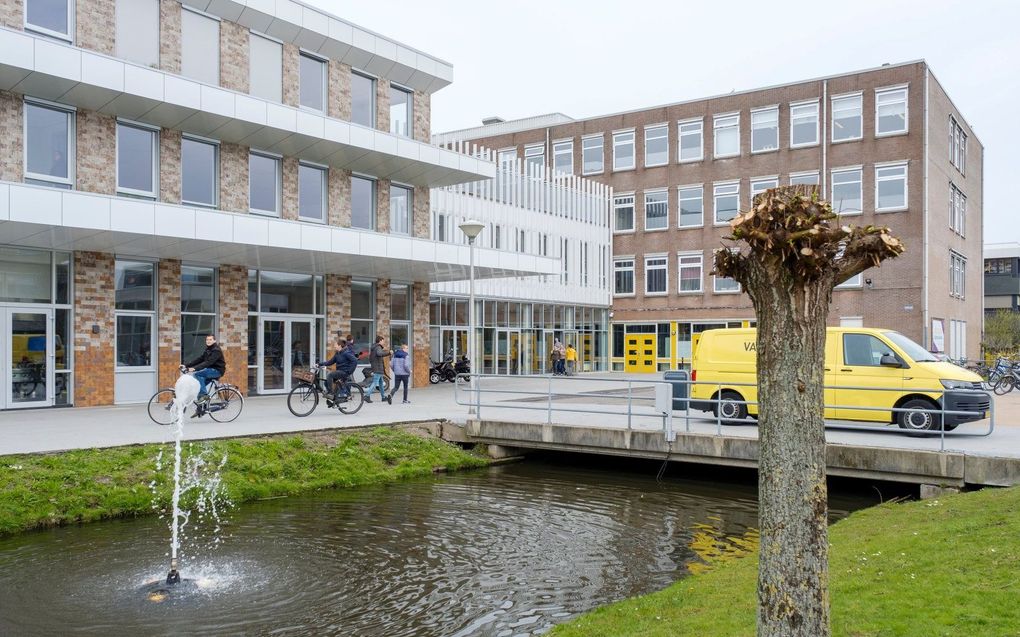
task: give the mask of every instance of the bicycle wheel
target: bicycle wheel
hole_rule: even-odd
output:
[[[150,399],[148,406],[148,415],[156,424],[163,425],[170,425],[174,423],[175,415],[173,409],[173,402],[175,395],[173,388],[165,388],[156,392]]]
[[[297,417],[304,417],[309,415],[316,409],[319,399],[319,395],[315,387],[310,384],[302,382],[293,388],[289,394],[287,400],[287,405],[290,412]]]
[[[337,407],[341,413],[348,414],[353,414],[360,410],[364,402],[364,390],[359,384],[353,383],[348,383],[347,388],[350,395],[347,401],[338,403]]]
[[[232,421],[239,416],[243,408],[243,396],[238,390],[232,387],[222,387],[210,396],[209,401],[206,405],[206,412],[214,421],[223,423]]]
[[[1001,396],[1009,393],[1014,388],[1016,381],[1013,376],[1003,376],[994,386],[993,390],[995,394]]]

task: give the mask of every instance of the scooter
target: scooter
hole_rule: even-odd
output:
[[[462,355],[460,359],[454,366],[454,377],[449,379],[452,382],[462,375],[466,375],[470,374],[470,363],[466,355]],[[468,376],[464,377],[468,379]]]
[[[431,366],[429,372],[429,379],[431,384],[437,384],[444,380],[454,380],[456,373],[454,370],[452,354],[448,354],[442,362],[431,361]]]

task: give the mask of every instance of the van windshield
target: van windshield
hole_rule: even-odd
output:
[[[882,333],[905,353],[915,362],[937,362],[937,359],[932,356],[926,349],[900,333],[892,331],[888,331]]]

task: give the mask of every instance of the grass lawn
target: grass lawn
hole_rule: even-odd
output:
[[[916,502],[887,504],[854,513],[830,528],[830,568],[833,635],[851,637],[904,636],[935,637],[1020,636],[1020,487],[1007,489],[991,489]],[[722,563],[706,573],[688,577],[659,592],[600,608],[550,632],[554,637],[626,636],[753,636],[755,631],[757,555]]]
[[[438,439],[398,429],[378,428],[351,432],[318,432],[197,442],[184,444],[184,456],[202,451],[210,461],[218,463],[225,452],[227,459],[221,471],[222,487],[227,499],[235,503],[269,497],[292,495],[316,490],[398,480],[429,475],[438,470],[455,470],[485,466],[488,460]],[[85,450],[47,454],[0,456],[0,536],[45,527],[112,518],[153,514],[154,507],[167,508],[172,492],[173,444],[151,445]],[[156,457],[162,449],[162,471],[156,471]]]

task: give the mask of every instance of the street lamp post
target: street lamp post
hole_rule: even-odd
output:
[[[468,239],[470,259],[469,282],[469,321],[468,354],[470,369],[470,382],[471,394],[477,402],[477,386],[476,379],[478,372],[476,357],[476,311],[474,291],[474,244],[477,237],[484,228],[484,223],[472,220],[466,220],[458,226]],[[475,415],[474,402],[469,408],[469,415]]]

